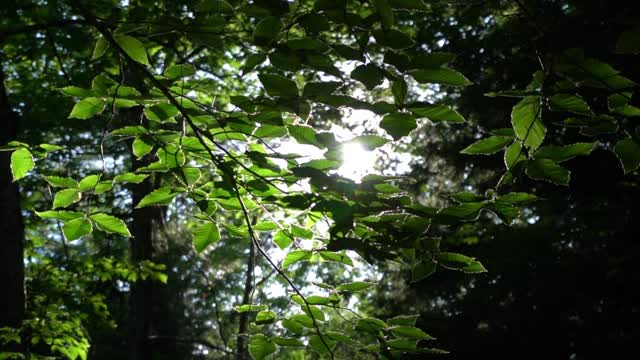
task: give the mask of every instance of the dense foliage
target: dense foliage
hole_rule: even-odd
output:
[[[632,203],[618,197],[636,197],[640,149],[634,61],[640,47],[637,19],[620,17],[624,9],[565,1],[494,1],[466,4],[412,0],[339,1],[261,1],[188,0],[171,2],[127,1],[21,1],[1,11],[3,113],[8,119],[2,132],[2,230],[8,234],[1,253],[9,294],[0,325],[1,358],[55,357],[70,358],[277,358],[417,357],[447,353],[434,344],[430,324],[423,320],[441,306],[472,314],[477,297],[458,298],[479,282],[492,283],[484,264],[498,277],[514,269],[496,259],[512,250],[514,237],[544,254],[552,244],[545,234],[561,230],[565,248],[585,246],[584,237],[597,242],[602,233],[627,235]],[[415,154],[412,176],[383,170],[352,180],[339,172],[355,145],[384,155],[390,169],[402,150]],[[557,38],[565,27],[581,23],[600,24],[606,46],[592,38]],[[578,210],[590,202],[615,209],[609,226],[591,226]],[[609,192],[599,198],[584,196],[594,172],[585,171],[592,161],[611,174],[597,174]],[[554,273],[559,264],[538,263],[526,253],[516,264],[525,275],[528,263]],[[484,331],[490,319],[463,324],[467,332]],[[457,352],[465,342],[445,339],[445,350]],[[507,300],[524,284],[504,284]],[[478,297],[480,302],[503,295],[498,289]],[[433,335],[446,334],[447,318]],[[566,20],[553,27],[547,17]],[[627,271],[623,260],[616,271]]]

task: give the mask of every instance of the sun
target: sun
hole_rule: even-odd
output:
[[[368,151],[360,144],[356,142],[350,142],[342,145],[343,160],[343,164],[338,170],[338,174],[356,181],[358,181],[364,176],[374,172],[374,167],[377,157],[374,151]]]

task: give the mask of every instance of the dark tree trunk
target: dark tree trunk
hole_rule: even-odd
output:
[[[131,287],[129,313],[129,360],[149,360],[153,359],[150,338],[152,334],[153,306],[153,285],[151,280],[138,279]],[[135,207],[143,197],[150,193],[153,189],[152,179],[150,177],[141,183],[132,185],[132,206],[133,222],[131,226],[132,237],[130,241],[131,249],[131,259],[134,264],[147,260],[152,260],[153,254],[153,221],[159,219],[160,212],[155,207],[148,207],[137,209]],[[143,115],[142,106],[126,110],[126,123],[133,125],[141,125],[146,127],[146,120]],[[142,80],[136,72],[130,72],[125,69],[125,85],[136,87],[139,91],[144,92]],[[147,156],[138,161],[131,152],[132,164],[132,172],[153,162]]]
[[[23,240],[24,231],[21,213],[19,192],[17,184],[12,183],[12,175],[10,165],[10,158],[11,152],[1,151],[0,156],[0,291],[0,327],[19,327],[24,317],[25,300],[24,285]],[[8,93],[4,84],[4,74],[0,68],[0,145],[4,145],[9,142],[16,139],[18,123],[17,114],[13,112],[8,100]]]

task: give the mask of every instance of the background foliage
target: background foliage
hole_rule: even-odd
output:
[[[3,280],[9,293],[2,305],[1,359],[34,357],[162,359],[223,358],[422,358],[452,351],[455,357],[599,358],[633,350],[633,339],[638,336],[633,250],[637,171],[640,161],[636,83],[640,34],[633,4],[613,1],[494,1],[462,2],[395,0],[357,1],[213,1],[115,2],[20,1],[3,8],[0,29],[3,92],[2,171]],[[354,180],[339,174],[353,142],[380,155],[380,171]],[[411,154],[411,173],[402,175],[402,151]]]

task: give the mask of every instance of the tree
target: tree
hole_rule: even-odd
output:
[[[11,151],[13,178],[19,180],[36,167],[33,189],[47,185],[57,188],[51,208],[38,207],[37,216],[59,222],[66,265],[51,274],[40,274],[44,281],[68,286],[74,272],[95,265],[89,261],[72,268],[67,241],[117,253],[116,265],[105,266],[101,276],[111,281],[123,278],[129,286],[129,358],[153,358],[152,340],[193,343],[193,353],[202,353],[203,346],[224,356],[264,358],[277,351],[291,355],[312,350],[320,357],[353,356],[356,352],[393,359],[405,353],[438,353],[442,351],[424,346],[431,336],[415,326],[416,316],[375,319],[347,307],[351,294],[371,288],[374,283],[340,277],[335,270],[365,262],[375,264],[393,262],[410,271],[413,282],[423,280],[440,267],[475,274],[487,271],[477,259],[452,251],[434,235],[466,230],[468,220],[489,228],[478,216],[490,211],[508,225],[519,216],[519,209],[538,198],[526,189],[503,190],[522,177],[568,185],[569,173],[559,163],[591,152],[597,143],[574,143],[572,138],[547,136],[546,116],[552,111],[585,115],[570,122],[593,134],[603,130],[597,119],[626,123],[635,110],[628,93],[636,85],[611,66],[574,50],[549,54],[554,69],[537,71],[527,89],[498,92],[494,95],[522,97],[511,112],[512,128],[491,130],[491,135],[463,150],[470,154],[494,153],[504,149],[507,168],[499,183],[484,194],[464,192],[452,196],[456,203],[437,207],[424,205],[403,190],[411,180],[396,176],[368,175],[358,182],[336,174],[348,143],[357,142],[371,150],[402,139],[423,123],[462,123],[465,119],[449,104],[425,101],[425,93],[434,86],[466,87],[472,82],[448,65],[456,55],[430,50],[415,23],[427,21],[443,4],[418,1],[317,1],[182,1],[150,5],[143,2],[51,2],[46,13],[25,26],[10,25],[4,36],[50,33],[48,28],[71,25],[80,29],[79,36],[95,35],[95,46],[81,45],[71,59],[85,64],[91,56],[95,70],[91,83],[79,81],[60,90],[76,100],[67,117],[90,125],[88,139],[75,152],[89,156],[85,170],[61,174],[47,170],[47,162],[66,163],[67,140],[54,145],[40,142],[8,142],[5,149]],[[219,258],[221,252],[242,249],[229,259],[245,258],[234,283],[240,302],[236,307],[238,332],[226,333],[218,319],[218,341],[157,333],[159,307],[149,295],[167,278],[156,259],[169,258],[154,227],[175,212],[193,238],[193,248],[200,258]],[[43,324],[27,320],[19,330],[6,330],[5,342],[22,339],[40,353],[50,351],[72,358],[87,356],[88,333],[70,330],[70,323],[88,323],[83,298],[92,293],[90,277],[77,276],[86,283],[70,296],[78,307],[67,307]],[[332,133],[331,124],[345,125],[340,112],[344,109],[366,110],[382,118],[376,128],[343,142]],[[618,131],[615,150],[628,173],[637,167],[634,137]],[[579,93],[601,88],[610,88],[608,109],[591,108]],[[132,238],[130,264],[119,251],[100,243],[101,239]],[[271,284],[282,284],[286,290],[284,301],[264,301]],[[31,306],[50,314],[55,297],[44,295]],[[320,268],[335,269],[313,282],[304,279],[305,270]],[[287,151],[292,142],[313,147],[312,155]],[[40,254],[32,269],[47,268],[47,255]],[[67,71],[54,43],[54,55],[63,74]],[[204,269],[202,278],[212,291],[210,269]],[[78,131],[71,141],[83,141]],[[181,244],[167,235],[167,243]],[[626,39],[620,49],[628,52]],[[92,303],[104,304],[104,296]],[[197,259],[196,267],[208,263]]]

